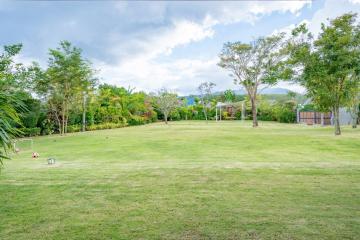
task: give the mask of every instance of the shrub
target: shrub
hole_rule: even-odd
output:
[[[173,111],[170,115],[170,117],[169,115],[171,121],[176,121],[181,120],[181,116],[178,110]]]
[[[155,111],[151,111],[151,116],[148,120],[150,121],[148,122],[156,122],[158,119],[157,112]]]
[[[22,128],[19,130],[23,133],[21,135],[25,137],[29,137],[36,136],[40,135],[41,129],[36,127],[34,128]]]
[[[69,133],[76,132],[80,132],[81,130],[81,126],[77,125],[71,125],[67,127],[67,132]]]
[[[86,130],[89,131],[99,130],[108,129],[119,128],[127,126],[127,124],[121,123],[101,123],[103,124],[99,124],[86,126]]]
[[[145,124],[145,118],[140,116],[135,115],[133,116],[132,116],[130,120],[129,119],[128,123],[130,126],[141,125]]]
[[[293,111],[289,109],[281,109],[279,113],[278,114],[278,121],[282,123],[295,123],[296,121],[296,112]]]
[[[268,101],[264,100],[262,100],[259,105],[258,108],[258,120],[265,121],[272,121],[276,120],[276,118],[274,108],[276,108],[276,106]]]
[[[316,111],[317,110],[315,106],[312,104],[307,104],[306,106],[305,104],[301,110],[302,111]]]
[[[225,119],[229,117],[229,115],[227,111],[223,111],[222,114],[222,118]]]
[[[242,119],[242,115],[241,110],[237,110],[239,111],[236,111],[235,116],[237,120],[241,120]]]
[[[44,135],[49,135],[53,133],[54,133],[54,129],[55,129],[54,125],[50,119],[46,118],[41,122],[40,127],[41,125],[41,134]]]

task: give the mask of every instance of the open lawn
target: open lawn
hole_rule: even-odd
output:
[[[242,123],[238,121],[215,123],[183,121],[171,122],[169,126],[159,123],[135,127],[71,134],[64,136],[50,136],[34,138],[34,148],[40,155],[40,159],[32,160],[30,151],[23,151],[6,162],[0,176],[0,239],[197,239],[360,239],[360,129],[344,128],[342,136],[334,137],[332,127],[314,127],[261,122],[259,129],[251,129],[251,122]],[[58,163],[53,166],[46,165],[46,157],[55,157]]]

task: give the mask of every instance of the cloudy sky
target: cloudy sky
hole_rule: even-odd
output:
[[[82,48],[85,57],[92,61],[94,67],[99,70],[99,76],[102,82],[123,86],[132,86],[138,90],[153,91],[163,87],[178,91],[181,94],[195,93],[198,85],[204,81],[211,81],[217,84],[216,90],[239,89],[232,81],[227,72],[217,67],[218,55],[224,42],[233,41],[247,42],[257,37],[288,29],[303,21],[307,21],[312,31],[319,31],[320,23],[349,11],[360,13],[360,0],[318,0],[314,1],[255,1],[209,2],[201,1],[195,2],[185,1],[158,2],[92,1],[63,1],[30,1],[0,2],[0,45],[23,43],[24,48],[18,60],[27,63],[36,60],[46,67],[48,48],[56,48],[60,40],[69,40],[75,45]],[[302,92],[300,87],[281,82],[278,86]]]

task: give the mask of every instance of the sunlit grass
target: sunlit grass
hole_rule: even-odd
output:
[[[118,129],[72,134],[65,136],[50,136],[34,138],[34,150],[41,154],[39,159],[31,159],[31,150],[24,150],[5,163],[0,175],[0,239],[345,239],[357,239],[360,235],[360,129],[344,128],[342,137],[334,137],[332,127],[316,127],[270,123],[261,123],[259,129],[252,129],[250,122],[209,122],[171,122],[168,127],[162,123]],[[50,167],[45,160],[53,156],[58,162]]]

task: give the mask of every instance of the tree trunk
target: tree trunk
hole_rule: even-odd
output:
[[[351,112],[352,120],[352,128],[357,128],[358,116],[359,111],[358,106],[358,104],[354,104],[353,108]]]
[[[65,134],[67,134],[68,118],[68,112],[65,118],[66,119],[65,122]]]
[[[203,110],[206,122],[207,124],[208,122],[207,113],[205,103],[203,106]]]
[[[63,135],[65,131],[65,103],[63,102],[62,106],[63,104],[62,111],[62,123],[61,130],[60,134]]]
[[[165,124],[168,124],[167,118],[168,118],[167,114],[164,113],[164,116]]]
[[[59,130],[60,132],[61,130],[61,122],[59,118],[59,116],[56,110],[54,111],[55,117],[56,119],[58,124]]]
[[[66,135],[67,131],[68,122],[69,112],[68,105],[66,105],[65,110],[66,108],[65,122],[64,132]]]
[[[84,94],[83,99],[83,106],[82,121],[82,132],[85,132],[86,122],[86,97]]]
[[[339,114],[339,106],[335,106],[334,109],[333,113],[334,115],[334,123],[335,131],[335,135],[341,135],[340,123]]]
[[[251,101],[252,112],[253,122],[253,127],[258,127],[257,114],[256,98],[257,97],[250,97]]]

